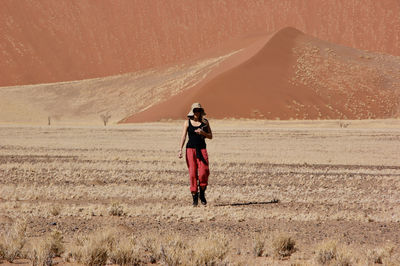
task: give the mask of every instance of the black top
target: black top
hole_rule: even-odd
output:
[[[208,126],[202,121],[200,125],[196,127],[191,124],[191,120],[189,118],[188,125],[188,135],[189,139],[187,143],[186,148],[192,148],[201,149],[205,149],[206,147],[205,137],[196,133],[195,130],[199,128],[208,133]]]

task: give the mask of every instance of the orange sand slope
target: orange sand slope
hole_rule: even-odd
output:
[[[271,37],[264,47],[245,61],[234,66],[210,80],[205,84],[199,84],[156,105],[143,111],[132,115],[121,121],[122,123],[158,121],[162,119],[181,119],[185,117],[192,102],[201,102],[205,107],[210,118],[225,118],[229,117],[240,118],[293,119],[360,119],[397,117],[400,113],[400,57],[368,52],[329,43],[304,34],[296,29],[288,27],[281,30]]]
[[[150,69],[126,74],[100,78],[75,81],[7,87],[0,87],[0,123],[47,124],[49,116],[52,124],[101,124],[100,117],[104,114],[111,115],[110,123],[114,123],[133,113],[139,112],[194,86],[202,84],[218,75],[233,66],[238,64],[257,52],[267,40],[269,36],[252,36],[227,43],[221,50],[225,52],[221,54],[214,50],[199,54],[197,60],[189,60],[183,63]]]
[[[221,48],[227,41],[238,39],[250,34],[274,32],[285,26],[292,26],[306,33],[327,41],[356,48],[383,52],[400,56],[400,2],[396,0],[367,0],[359,1],[337,0],[271,0],[267,1],[251,0],[214,1],[158,0],[118,0],[77,1],[61,0],[1,0],[0,17],[0,86],[23,85],[77,80],[123,74],[180,62],[196,56],[209,48]]]

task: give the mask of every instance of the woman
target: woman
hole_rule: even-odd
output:
[[[208,157],[206,147],[205,138],[212,139],[212,132],[208,120],[203,117],[205,114],[204,110],[199,103],[192,104],[190,112],[188,114],[188,120],[185,121],[182,135],[178,157],[182,159],[182,149],[186,139],[186,135],[188,135],[189,139],[186,145],[186,160],[189,171],[190,183],[190,189],[193,199],[193,206],[197,206],[199,197],[202,204],[206,206],[207,202],[205,196],[205,191],[207,187],[209,174]]]

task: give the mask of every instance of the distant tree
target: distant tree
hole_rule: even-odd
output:
[[[108,122],[111,117],[112,116],[108,113],[104,114],[101,114],[100,116],[104,124],[104,126],[106,126]]]

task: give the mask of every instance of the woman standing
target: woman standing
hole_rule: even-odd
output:
[[[182,135],[178,157],[182,159],[182,152],[183,146],[186,140],[186,135],[188,135],[189,139],[186,145],[186,160],[189,171],[190,183],[190,189],[193,199],[193,206],[197,206],[199,197],[202,204],[206,206],[207,202],[205,196],[205,191],[207,187],[209,174],[208,157],[206,147],[205,138],[212,139],[212,132],[208,120],[204,118],[205,113],[204,110],[199,103],[193,103],[190,111],[188,114],[188,120],[185,121]]]

